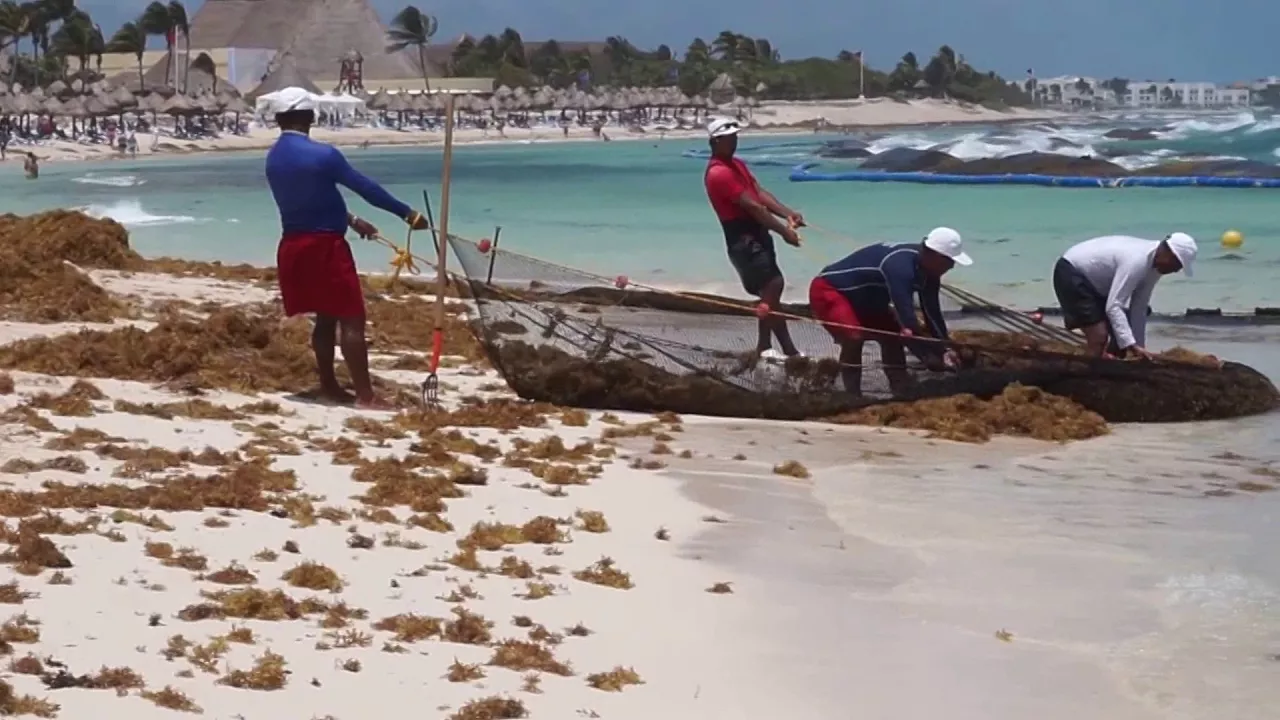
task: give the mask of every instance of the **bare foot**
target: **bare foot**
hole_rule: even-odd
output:
[[[389,402],[379,397],[375,396],[368,399],[355,399],[355,409],[362,410],[392,412],[396,410],[395,406]]]

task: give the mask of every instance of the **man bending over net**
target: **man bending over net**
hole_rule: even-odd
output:
[[[1095,357],[1110,354],[1150,359],[1153,355],[1145,349],[1145,331],[1150,301],[1155,285],[1162,276],[1181,271],[1190,277],[1198,249],[1195,240],[1185,233],[1175,232],[1161,241],[1150,241],[1135,237],[1118,235],[1093,238],[1073,246],[1056,262],[1053,273],[1053,286],[1062,311],[1066,328],[1083,330],[1088,352]]]
[[[345,234],[349,227],[366,239],[379,233],[373,225],[347,212],[338,184],[353,190],[372,205],[402,218],[415,230],[429,227],[424,217],[351,167],[337,148],[310,140],[309,133],[315,117],[312,95],[301,88],[286,88],[278,93],[274,110],[282,134],[267,154],[266,176],[280,213],[283,230],[277,253],[278,278],[286,316],[315,313],[312,346],[317,361],[321,390],[328,399],[370,409],[386,409],[390,406],[375,396],[368,367],[363,290]],[[334,370],[334,349],[339,333],[343,355],[355,389],[354,399],[340,387]]]
[[[922,243],[892,245],[880,244],[869,245],[824,268],[811,283],[809,291],[810,310],[815,319],[820,320],[841,349],[842,380],[847,390],[856,395],[861,394],[862,349],[865,341],[879,342],[882,364],[894,395],[902,393],[910,381],[906,368],[905,346],[931,370],[940,371],[957,364],[956,355],[941,342],[949,338],[940,303],[941,277],[956,265],[969,266],[973,261],[963,250],[961,237],[954,229],[939,227],[929,232]],[[913,299],[917,293],[929,333],[936,341],[921,338]]]
[[[759,298],[775,313],[779,308],[785,283],[777,261],[774,244],[770,231],[778,233],[789,245],[800,246],[800,239],[795,229],[804,226],[804,219],[800,214],[784,205],[760,185],[744,163],[735,156],[740,125],[735,119],[715,119],[708,126],[711,155],[704,177],[705,188],[711,205],[723,228],[729,259],[739,275],[744,291]],[[789,357],[799,354],[790,336],[785,319],[775,314],[760,318],[756,354],[763,354],[772,350],[772,338],[776,337],[783,353]]]

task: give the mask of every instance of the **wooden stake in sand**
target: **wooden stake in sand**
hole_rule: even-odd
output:
[[[438,277],[435,304],[435,318],[429,374],[423,385],[423,404],[434,408],[438,403],[438,378],[437,373],[442,353],[445,301],[448,279],[446,267],[448,250],[448,229],[450,206],[451,163],[452,157],[455,110],[455,95],[447,94],[445,101],[445,126],[440,213],[440,224],[436,232]]]

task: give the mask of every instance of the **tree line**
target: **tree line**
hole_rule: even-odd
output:
[[[832,99],[858,96],[945,97],[990,104],[1029,105],[1033,97],[1023,86],[1006,81],[994,72],[975,69],[950,47],[943,45],[923,65],[913,51],[903,55],[889,72],[863,65],[863,53],[845,50],[832,58],[814,57],[786,60],[767,38],[749,36],[726,29],[710,41],[695,37],[680,57],[665,43],[652,50],[642,50],[621,36],[607,37],[597,53],[583,48],[567,49],[553,39],[537,43],[529,50],[518,30],[508,28],[496,35],[490,34],[477,39],[465,37],[455,45],[443,70],[449,75],[467,77],[494,77],[498,84],[510,86],[548,85],[559,88],[594,85],[650,87],[675,86],[688,95],[705,94],[721,78],[727,78],[735,94],[772,99]],[[435,18],[410,5],[393,18],[389,34],[393,48],[416,47],[424,62],[438,24]]]
[[[711,90],[767,99],[832,99],[858,96],[947,97],[988,104],[1027,105],[1033,100],[1028,88],[972,67],[952,47],[943,45],[924,63],[912,51],[903,55],[889,71],[863,65],[863,53],[845,50],[831,58],[817,57],[786,59],[768,39],[724,30],[711,40],[696,37],[679,56],[668,44],[644,51],[621,36],[610,36],[593,51],[583,48],[567,49],[553,39],[527,46],[517,29],[509,29],[477,39],[465,38],[454,46],[443,70],[452,76],[493,77],[498,84],[509,86],[549,85],[557,88],[600,86],[677,87],[687,95],[704,94]],[[0,54],[7,50],[12,55],[7,82],[32,87],[101,68],[103,53],[127,53],[136,57],[141,81],[143,56],[152,37],[164,37],[171,71],[178,43],[189,45],[190,24],[185,5],[179,0],[150,3],[139,16],[109,35],[71,0],[0,0]],[[436,18],[410,5],[393,17],[387,36],[388,50],[415,49],[421,66],[428,67],[428,50],[439,26]],[[174,86],[185,88],[188,68],[181,68]]]
[[[101,76],[102,56],[107,53],[131,54],[137,59],[140,78],[144,70],[141,63],[151,37],[165,38],[168,55],[166,61],[171,72],[175,60],[174,51],[179,41],[189,44],[190,24],[185,6],[180,0],[150,3],[136,19],[125,23],[108,37],[87,12],[77,7],[74,0],[34,0],[27,2],[0,0],[0,55],[7,51],[10,55],[7,83],[39,88],[55,79],[66,79],[88,72]],[[187,69],[183,69],[178,81],[184,85]]]

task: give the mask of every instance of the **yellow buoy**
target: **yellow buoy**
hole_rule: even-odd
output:
[[[1221,237],[1221,244],[1224,248],[1231,249],[1236,249],[1241,247],[1244,239],[1241,232],[1234,230],[1227,230]]]

